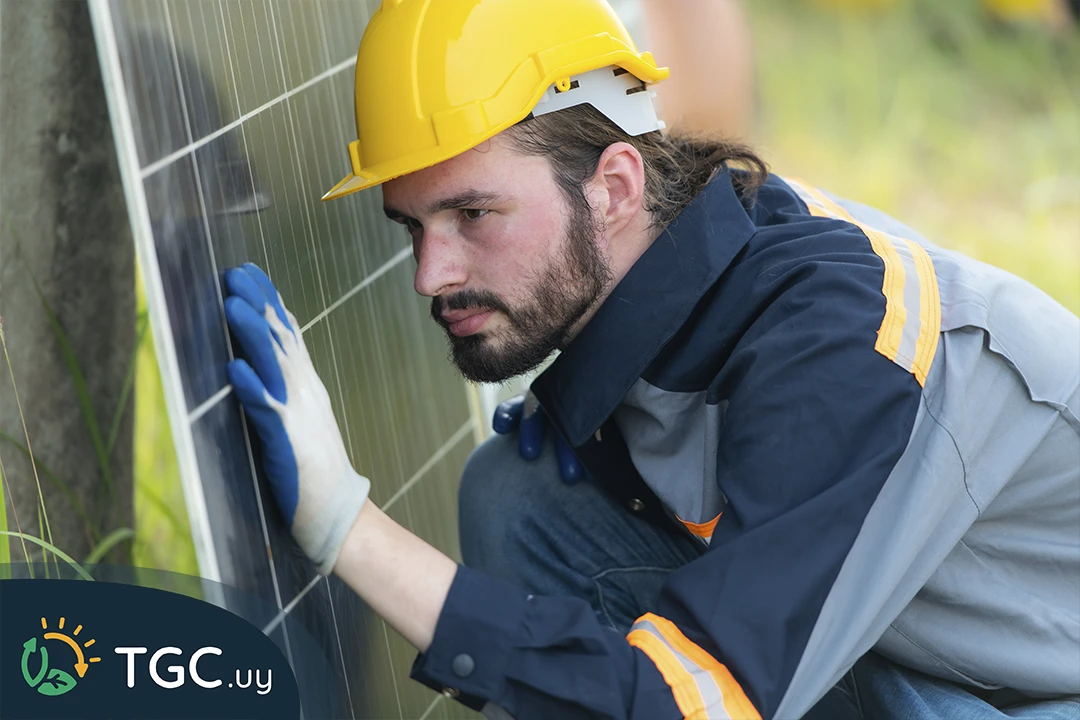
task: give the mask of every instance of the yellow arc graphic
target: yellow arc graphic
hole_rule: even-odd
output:
[[[80,678],[84,677],[89,665],[85,662],[84,655],[81,648],[76,641],[64,634],[53,632],[44,634],[44,639],[55,639],[63,641],[71,647],[77,655],[78,661],[74,666]]]

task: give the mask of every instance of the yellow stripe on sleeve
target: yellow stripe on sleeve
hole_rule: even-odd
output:
[[[882,292],[886,302],[886,309],[878,333],[875,350],[914,375],[918,382],[923,386],[936,353],[941,320],[940,297],[936,276],[930,256],[922,246],[910,240],[894,238],[857,220],[846,210],[819,190],[797,180],[784,179],[804,201],[813,216],[843,220],[857,226],[868,239],[874,253],[884,262]],[[905,305],[905,284],[917,279],[919,304],[917,311]],[[906,327],[913,336],[917,328],[918,336],[912,356],[907,358],[900,350]],[[897,248],[897,243],[902,243],[914,264],[916,279],[907,277],[903,260]]]

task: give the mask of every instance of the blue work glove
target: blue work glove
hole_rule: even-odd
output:
[[[492,426],[494,431],[499,434],[507,434],[518,431],[519,454],[526,460],[535,460],[541,453],[545,431],[550,423],[546,415],[531,392],[517,396],[498,405],[494,414]],[[566,484],[572,485],[577,483],[585,477],[585,471],[571,448],[558,431],[553,428],[555,450],[561,477]]]
[[[228,271],[224,279],[229,294],[224,305],[227,321],[246,358],[229,363],[228,374],[236,393],[261,440],[263,465],[274,497],[302,551],[317,565],[320,574],[330,575],[343,542],[369,495],[370,481],[353,470],[326,391],[312,363],[295,317],[285,309],[280,295],[262,270],[251,263]]]

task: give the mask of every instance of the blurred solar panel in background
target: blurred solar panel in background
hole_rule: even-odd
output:
[[[307,717],[430,718],[466,716],[468,712],[407,679],[414,651],[338,580],[320,578],[294,545],[269,494],[224,368],[232,353],[222,308],[222,271],[249,260],[265,267],[300,323],[316,366],[328,389],[355,467],[373,480],[371,498],[400,523],[457,558],[456,486],[476,433],[463,380],[448,363],[442,333],[427,317],[427,303],[412,291],[412,264],[404,235],[383,217],[378,189],[324,205],[318,197],[347,171],[346,144],[356,136],[351,119],[355,52],[376,0],[92,0],[95,26],[155,335],[202,576],[268,600],[277,618],[251,618],[269,628],[286,614],[290,621],[269,631],[294,662]],[[294,620],[308,630],[338,677],[328,684],[304,665]]]

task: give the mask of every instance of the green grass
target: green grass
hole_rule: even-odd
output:
[[[117,499],[111,464],[111,459],[134,379],[136,353],[145,335],[147,320],[145,311],[139,314],[133,353],[126,365],[124,382],[112,415],[108,444],[104,440],[90,397],[89,388],[80,363],[68,336],[42,289],[35,273],[27,264],[21,253],[21,238],[6,213],[3,226],[15,244],[16,255],[31,282],[46,316],[67,370],[71,377],[81,415],[95,451],[101,484],[108,492],[107,502],[115,503]],[[43,528],[48,541],[18,531],[13,533],[7,530],[6,509],[0,516],[0,531],[4,536],[5,557],[11,558],[7,537],[19,538],[26,554],[25,540],[29,540],[52,553],[54,564],[58,557],[70,562],[70,558],[54,545],[52,530],[41,486],[42,474],[61,491],[77,512],[92,547],[87,560],[97,562],[121,542],[133,539],[134,531],[130,528],[116,528],[103,540],[99,539],[103,531],[90,520],[83,503],[64,480],[60,478],[34,455],[4,334],[0,327],[0,341],[11,384],[11,391],[22,422],[23,435],[22,439],[0,432],[0,438],[21,452],[30,460],[39,501],[36,510],[39,528]],[[43,569],[47,578],[49,574],[48,558],[46,553]],[[5,473],[0,462],[0,477]]]
[[[74,569],[76,573],[86,580],[93,580],[92,576],[76,561],[56,546],[35,536],[14,531],[0,530],[0,537],[11,537],[30,542],[43,548],[56,559],[62,560]],[[47,561],[42,564],[47,579],[49,576],[49,565]],[[38,512],[42,509],[38,505]],[[33,572],[29,575],[33,578]]]
[[[4,533],[8,532],[7,512],[6,485],[2,464],[0,464],[0,533]],[[10,577],[10,572],[8,567],[11,562],[11,557],[9,541],[5,540],[0,540],[0,579],[4,579]]]
[[[756,0],[749,4],[757,40],[761,117],[757,145],[778,173],[800,177],[839,194],[877,207],[916,228],[935,243],[958,250],[1015,273],[1033,282],[1074,312],[1080,312],[1080,37],[1054,40],[1034,28],[999,28],[983,23],[972,0],[902,2],[883,12],[832,13],[781,0]]]

